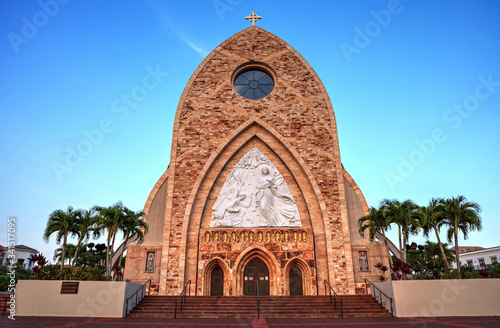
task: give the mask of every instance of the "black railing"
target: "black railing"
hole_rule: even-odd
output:
[[[147,288],[148,294],[149,296],[150,292],[151,284],[151,279],[150,279],[145,283],[139,288],[138,288],[136,292],[126,300],[126,313],[127,315],[130,311],[129,310],[129,301],[133,298],[135,297],[135,302],[132,306],[132,310],[144,297],[146,292],[146,285],[149,284],[149,288]],[[141,292],[140,295],[139,297],[139,292]]]
[[[175,301],[175,307],[174,318],[176,318],[177,314],[177,303],[179,299],[181,300],[180,305],[180,310],[181,312],[183,308],[183,304],[186,304],[186,289],[189,284],[189,295],[190,297],[191,280],[189,280],[184,286],[183,290],[182,291]]]
[[[4,305],[2,313],[2,316],[4,316],[7,308],[7,303],[9,299],[10,301],[10,294],[6,294],[9,295],[9,298],[8,298],[4,296],[3,299]]]
[[[259,279],[256,280],[257,297],[257,305],[258,319],[260,319],[260,302],[259,298],[260,294],[259,287]]]
[[[327,293],[327,284],[329,288],[330,303],[334,302],[334,307],[336,311],[337,309],[337,297],[340,302],[341,319],[342,317],[343,319],[343,302],[342,300],[331,286],[329,282],[326,280],[324,280],[325,290],[325,296]],[[332,298],[332,291],[334,295],[333,296],[333,301]]]
[[[383,296],[390,301],[390,312],[392,316],[394,316],[393,309],[393,301],[391,297],[389,297],[384,293],[370,281],[367,279],[365,279],[365,291],[368,296],[368,283],[370,284],[370,288],[373,288],[374,290],[371,295],[375,298],[376,301],[380,302],[382,308],[384,308],[386,304],[387,303],[383,301],[382,295]],[[376,294],[376,291],[380,292],[379,293],[378,297]]]
[[[472,265],[474,266],[466,265],[462,266],[462,270],[469,268],[471,268],[476,271],[486,270],[490,270],[490,269],[499,264],[480,264],[478,265]]]

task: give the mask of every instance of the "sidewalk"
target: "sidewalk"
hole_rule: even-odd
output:
[[[14,322],[5,316],[0,318],[0,327],[31,327],[35,328],[49,327],[54,328],[77,327],[95,327],[99,328],[120,327],[162,327],[183,328],[194,327],[198,328],[207,327],[250,328],[285,328],[312,327],[316,328],[329,327],[386,327],[390,328],[417,327],[425,328],[444,327],[500,327],[500,317],[450,317],[428,318],[347,318],[343,319],[333,318],[314,318],[302,319],[292,318],[276,319],[272,318],[266,319],[247,318],[235,319],[181,319],[159,318],[82,318],[58,317],[17,317]]]

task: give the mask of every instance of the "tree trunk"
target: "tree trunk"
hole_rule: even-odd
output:
[[[402,261],[406,263],[406,251],[407,238],[405,233],[403,233],[403,248]],[[402,272],[401,275],[402,275],[402,279],[400,280],[406,280],[406,274]]]
[[[110,231],[108,231],[107,243],[106,254],[106,276],[108,277],[110,276],[109,267],[109,257],[110,239]]]
[[[402,259],[405,263],[406,261],[406,254],[407,248],[406,250],[406,245],[408,241],[407,240],[407,233],[403,232],[403,248]]]
[[[63,268],[64,267],[65,255],[67,239],[67,234],[68,233],[64,234],[63,243],[61,259],[61,268]]]
[[[129,235],[127,234],[124,244],[123,251],[122,249],[121,255],[119,260],[119,264],[117,265],[121,266],[122,261],[124,252],[127,246],[128,238],[129,240]]]
[[[402,242],[401,231],[401,227],[398,223],[398,231],[399,241],[399,245],[400,257],[404,256],[403,255]]]
[[[459,259],[459,255],[458,238],[458,227],[456,223],[455,225],[454,235],[455,239],[455,244],[456,262],[457,268],[459,275],[461,272],[460,263]],[[461,280],[461,275],[460,278]]]
[[[384,239],[384,241],[386,248],[388,256],[388,258],[390,266],[390,270],[392,271],[393,262],[392,260],[392,256],[391,256],[388,244],[387,239],[385,235],[385,233],[383,230],[382,232]]]
[[[110,262],[112,261],[114,253],[114,244],[116,236],[116,231],[113,235],[112,239],[110,257]],[[115,263],[109,263],[109,272],[111,276],[111,274],[112,268],[114,264]]]
[[[442,244],[440,240],[440,238],[438,232],[436,228],[434,228],[438,242],[439,245],[441,250],[442,255],[446,265],[446,268],[449,269],[449,263],[448,263],[446,255]]]
[[[72,260],[73,264],[74,267],[76,260],[77,256],[81,241],[83,240],[81,239],[79,239],[76,247],[74,256]]]

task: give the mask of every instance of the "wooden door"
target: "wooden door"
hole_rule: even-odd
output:
[[[222,268],[220,266],[216,266],[212,271],[211,276],[211,282],[210,295],[213,296],[223,296],[224,281],[223,272]]]
[[[303,289],[302,272],[299,267],[298,268],[295,264],[290,270],[289,275],[289,281],[290,295],[303,295]]]
[[[244,295],[257,295],[257,284],[259,287],[259,295],[269,295],[269,271],[266,265],[262,260],[258,258],[253,258],[246,266],[244,272],[244,287],[243,289]]]

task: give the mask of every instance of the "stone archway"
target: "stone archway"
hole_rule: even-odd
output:
[[[291,286],[298,283],[298,281],[290,281],[291,277],[296,279],[300,276],[302,286],[301,287],[302,292],[301,295],[313,295],[312,285],[311,278],[312,280],[311,272],[309,267],[305,261],[299,258],[294,258],[289,261],[285,267],[284,275],[285,283],[285,291],[286,295],[290,295],[297,294],[298,290],[291,291]],[[300,270],[300,273],[299,273],[295,270]]]
[[[245,269],[251,261],[257,258],[264,263],[268,270],[268,275],[269,295],[279,295],[278,288],[280,281],[280,264],[274,256],[273,254],[263,247],[257,246],[243,251],[237,259],[235,264],[236,266],[235,281],[236,285],[235,287],[236,291],[235,295],[244,295],[244,277]]]
[[[229,290],[230,281],[229,283],[230,272],[226,264],[223,260],[218,258],[214,258],[209,262],[206,265],[203,271],[203,295],[211,296],[215,296],[219,295],[222,296],[226,295],[230,295]],[[219,288],[223,290],[214,293],[214,290]],[[221,286],[212,286],[212,282],[213,284],[215,278],[215,283]],[[218,275],[218,277],[214,277],[214,274]],[[218,281],[219,278],[222,281]]]

